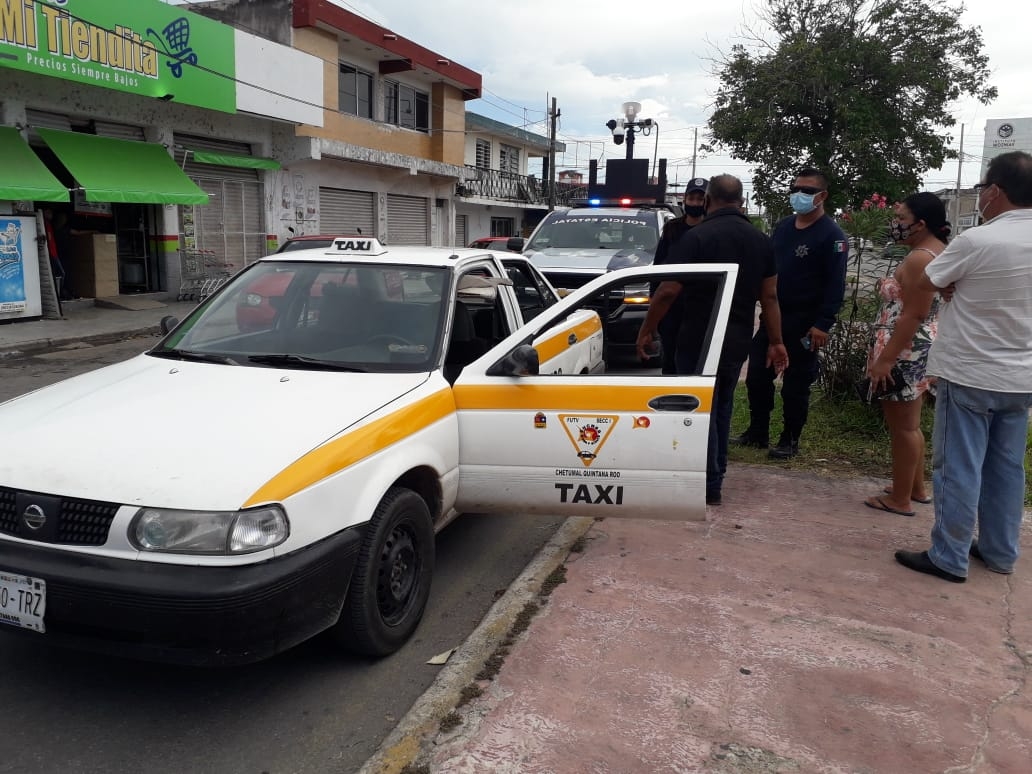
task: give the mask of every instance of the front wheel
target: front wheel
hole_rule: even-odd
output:
[[[425,501],[411,490],[394,487],[387,492],[375,510],[361,548],[341,615],[333,631],[335,638],[350,651],[363,655],[384,656],[394,652],[404,644],[419,624],[429,596],[435,558],[434,535],[431,517]]]

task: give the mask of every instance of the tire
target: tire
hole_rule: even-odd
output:
[[[434,532],[431,517],[425,501],[411,490],[396,487],[389,489],[374,512],[361,548],[340,618],[333,630],[334,637],[343,647],[356,654],[380,657],[394,652],[406,642],[420,622],[429,596],[435,559]]]

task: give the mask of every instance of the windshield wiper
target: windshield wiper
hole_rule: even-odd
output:
[[[251,355],[247,358],[249,362],[274,366],[305,368],[316,370],[322,369],[360,373],[365,373],[366,370],[345,365],[337,361],[327,360],[291,354],[261,354],[259,355]]]
[[[199,352],[195,351],[176,349],[166,349],[162,350],[152,350],[147,353],[153,356],[172,359],[202,362],[207,362],[230,365],[241,365],[238,361],[224,354]]]

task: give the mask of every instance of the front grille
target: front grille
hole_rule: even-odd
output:
[[[17,532],[16,494],[14,490],[4,488],[0,488],[0,533],[13,534]]]
[[[555,288],[563,288],[572,290],[579,288],[599,276],[601,276],[601,272],[596,274],[590,273],[581,273],[545,271],[545,276]]]
[[[0,533],[13,535],[30,540],[70,545],[102,545],[106,542],[111,523],[120,505],[113,503],[55,496],[47,496],[58,499],[60,503],[56,516],[57,522],[54,528],[36,533],[21,528],[17,504],[18,490],[0,486]],[[21,493],[30,496],[37,493]],[[48,518],[54,518],[54,514],[48,514]]]

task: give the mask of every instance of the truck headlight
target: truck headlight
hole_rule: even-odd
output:
[[[233,512],[213,512],[149,508],[140,509],[131,522],[128,536],[131,543],[141,551],[193,554],[228,555],[248,553],[273,547],[285,541],[289,534],[289,523],[285,513],[279,506],[264,506],[259,508]]]

